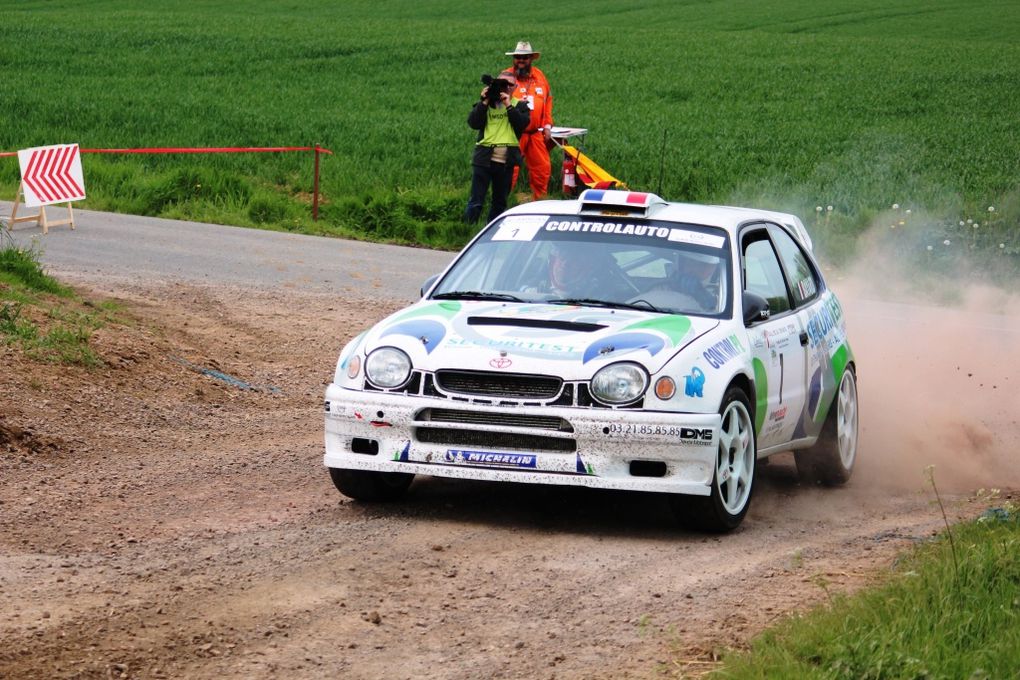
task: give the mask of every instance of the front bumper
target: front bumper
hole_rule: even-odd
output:
[[[325,395],[325,466],[335,468],[423,474],[435,476],[524,483],[573,485],[612,489],[708,495],[717,456],[720,422],[719,414],[691,414],[618,409],[484,405],[401,394],[350,390],[331,384]]]

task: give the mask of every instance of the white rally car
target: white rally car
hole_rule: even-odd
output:
[[[578,200],[532,202],[513,208],[482,230],[441,275],[427,282],[420,301],[376,324],[344,346],[325,397],[325,465],[341,493],[363,501],[400,498],[417,475],[634,490],[669,494],[678,518],[686,526],[715,532],[733,529],[744,519],[754,487],[756,460],[793,449],[799,472],[829,485],[848,481],[856,456],[858,417],[855,361],[847,339],[842,307],[821,276],[803,223],[793,215],[751,209],[670,203],[648,193],[588,190]]]

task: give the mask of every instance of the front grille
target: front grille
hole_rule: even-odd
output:
[[[404,386],[390,390],[377,389],[365,380],[363,384],[365,391],[398,393],[457,401],[510,406],[519,405],[529,402],[539,402],[543,405],[588,408],[613,408],[602,404],[593,399],[585,381],[564,383],[560,378],[545,375],[515,374],[475,371],[441,370],[434,374],[415,370]],[[634,403],[614,408],[642,409],[644,402],[643,398]],[[528,424],[527,427],[542,427]]]
[[[436,384],[439,389],[446,392],[487,397],[518,399],[547,400],[556,398],[561,392],[562,380],[553,376],[446,370],[440,370],[435,375]]]
[[[439,428],[416,428],[415,435],[419,442],[452,446],[481,447],[489,449],[530,451],[571,452],[576,451],[576,442],[572,439],[559,438],[537,435],[529,435],[508,433]]]
[[[530,428],[566,432],[574,432],[573,427],[564,419],[552,416],[531,415],[512,412],[500,412],[496,413],[434,408],[427,408],[419,412],[415,419],[420,422],[438,422],[509,427]]]

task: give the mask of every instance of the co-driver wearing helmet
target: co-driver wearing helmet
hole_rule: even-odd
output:
[[[687,296],[691,298],[702,308],[698,311],[717,312],[718,296],[713,290],[717,285],[722,261],[719,257],[700,253],[685,252],[677,254],[675,271],[670,279],[669,288]]]

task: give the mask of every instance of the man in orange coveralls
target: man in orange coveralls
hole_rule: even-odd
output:
[[[551,131],[553,124],[552,115],[553,101],[546,76],[532,63],[540,57],[540,53],[533,50],[529,41],[519,41],[514,51],[505,53],[513,58],[513,71],[517,79],[517,88],[513,93],[514,98],[526,102],[531,110],[531,118],[528,126],[520,138],[520,146],[527,169],[533,199],[537,200],[543,198],[547,193],[551,170],[549,151],[552,135]],[[516,185],[520,168],[515,166],[512,184]]]

